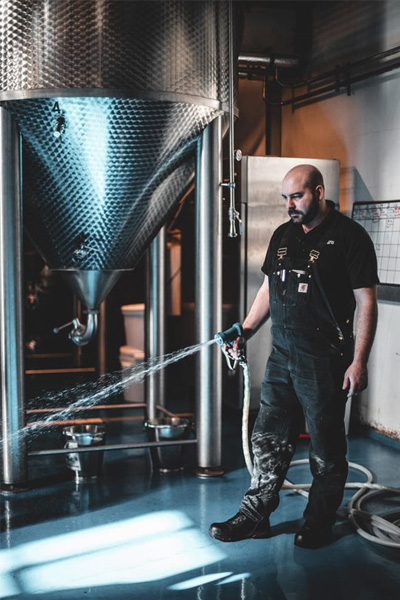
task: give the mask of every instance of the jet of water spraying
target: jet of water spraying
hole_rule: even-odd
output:
[[[129,385],[143,381],[145,377],[181,360],[215,343],[215,338],[206,342],[198,344],[158,357],[154,357],[139,365],[102,376],[95,381],[79,385],[74,388],[65,389],[54,393],[49,393],[33,399],[29,402],[29,406],[43,405],[45,401],[51,400],[53,404],[59,402],[64,402],[73,398],[77,399],[69,404],[68,408],[52,413],[45,418],[40,417],[40,424],[31,423],[21,430],[31,435],[41,433],[46,423],[50,424],[55,421],[64,420],[76,408],[89,408],[120,393]]]

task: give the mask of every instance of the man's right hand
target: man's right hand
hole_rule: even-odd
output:
[[[239,360],[245,357],[245,347],[246,341],[244,337],[237,337],[234,342],[225,345],[225,349],[228,355],[234,360]]]

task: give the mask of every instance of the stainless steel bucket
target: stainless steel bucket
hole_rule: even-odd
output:
[[[75,478],[77,481],[97,478],[101,472],[104,452],[99,450],[94,452],[72,452],[66,455],[66,464],[75,474]],[[100,446],[105,444],[105,430],[103,426],[99,425],[78,425],[76,426],[68,426],[63,429],[63,434],[66,439],[65,448],[73,449],[79,447]]]
[[[166,417],[162,418],[149,420],[144,424],[151,441],[168,441],[186,439],[190,432],[190,420],[185,418],[177,417]],[[151,456],[154,468],[163,473],[175,472],[183,469],[183,459],[182,444],[174,446],[151,448]]]

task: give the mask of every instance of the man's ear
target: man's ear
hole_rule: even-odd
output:
[[[317,187],[316,185],[315,191],[317,192],[319,201],[320,200],[323,200],[325,196],[325,191],[323,186],[322,185],[318,185]]]

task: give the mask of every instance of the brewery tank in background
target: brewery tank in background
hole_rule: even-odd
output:
[[[195,140],[215,117],[228,110],[229,94],[229,35],[227,2],[189,1],[142,2],[114,0],[3,0],[0,5],[0,101],[16,118],[23,140],[23,195],[28,231],[44,259],[52,269],[60,272],[88,309],[87,327],[76,325],[71,337],[77,343],[87,343],[95,330],[98,307],[123,271],[133,269],[148,245],[166,220],[193,175]]]

